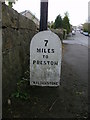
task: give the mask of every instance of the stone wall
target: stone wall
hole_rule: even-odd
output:
[[[23,74],[29,66],[30,50],[30,42],[32,38],[36,33],[36,24],[35,26],[34,22],[23,16],[11,8],[10,8],[4,4],[2,6],[2,55],[3,53],[2,58],[2,82],[3,90],[2,88],[3,97],[3,101],[7,100],[10,94],[15,90],[17,81],[23,76]]]

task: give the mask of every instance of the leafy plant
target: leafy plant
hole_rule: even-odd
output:
[[[68,15],[69,17],[68,12],[66,12],[64,17],[63,20],[63,28],[67,30],[67,35],[70,31],[70,24],[69,19]]]
[[[20,98],[18,99],[28,100],[29,99],[29,95],[27,93],[19,91],[17,91],[11,95],[11,97]]]
[[[55,20],[54,26],[55,30],[57,28],[62,28],[63,27],[62,18],[60,15],[58,15]]]
[[[19,0],[5,0],[8,2],[8,6],[11,7],[13,7],[13,4],[17,3],[15,2]]]
[[[24,78],[23,76],[21,80],[18,80],[17,84],[17,88],[16,92],[12,93],[11,97],[17,98],[25,100],[27,100],[31,97],[30,96],[25,90],[26,87],[28,83],[28,81],[29,77],[28,79],[30,73],[29,73],[28,69],[24,74]]]

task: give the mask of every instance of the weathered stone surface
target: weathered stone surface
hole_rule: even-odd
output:
[[[24,16],[23,16],[13,9],[9,7],[4,4],[3,3],[2,12],[2,16],[3,20],[2,25],[5,27],[11,27],[15,29],[15,28],[18,29],[25,29],[23,28],[27,29],[34,30],[35,32],[36,26],[33,21],[30,20]]]
[[[2,26],[2,5],[0,1],[0,29]]]
[[[61,67],[62,51],[62,45],[60,39],[57,35],[50,31],[42,31],[44,32],[40,32],[35,35],[32,39],[30,46],[30,85],[45,86],[54,86],[52,87],[58,86],[60,85],[60,81]]]
[[[3,102],[5,102],[11,93],[15,90],[17,81],[20,80],[21,76],[23,76],[23,74],[27,69],[30,65],[29,66],[30,54],[30,42],[32,38],[36,33],[36,25],[32,21],[21,15],[15,11],[11,8],[10,8],[4,4],[2,6],[2,17],[3,21],[2,30],[2,49],[3,53],[2,58],[3,59],[2,70],[3,92]]]
[[[21,62],[19,56],[19,49],[21,48],[17,47],[13,49],[7,53],[3,53],[3,72],[2,70],[3,76],[3,92],[7,92],[8,95],[8,92],[4,90],[8,90],[9,91],[13,89],[14,87],[15,85],[16,87],[16,82],[17,82],[20,76],[22,76],[22,67],[20,63]],[[10,87],[11,86],[13,87]],[[7,89],[8,88],[10,89]]]
[[[0,120],[2,117],[2,27],[1,29],[2,23],[2,11],[1,13],[2,9],[2,5],[0,1]]]
[[[11,27],[18,28],[18,24],[19,14],[11,8],[4,4],[3,3],[2,10],[2,26],[9,27]]]
[[[19,14],[19,28],[25,29],[24,28],[30,29],[33,30],[37,29],[36,28],[36,26],[33,21],[29,20],[27,17],[23,17],[23,16]]]

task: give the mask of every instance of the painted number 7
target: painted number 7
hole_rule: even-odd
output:
[[[45,44],[46,47],[48,43],[48,40],[44,40]]]

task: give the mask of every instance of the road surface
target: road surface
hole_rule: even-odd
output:
[[[70,33],[70,38],[69,36],[68,40],[63,40],[63,43],[72,44],[77,44],[82,45],[88,47],[89,47],[88,42],[89,39],[88,36],[86,36],[82,34],[78,31],[77,30],[76,35],[71,35]]]
[[[63,42],[64,44],[68,44],[66,49],[70,49],[65,53],[64,58],[65,56],[65,61],[67,61],[67,63],[73,66],[73,67],[80,76],[81,78],[85,80],[86,79],[88,79],[88,47],[89,49],[88,40],[89,40],[87,36],[85,36],[82,34],[78,32],[76,32],[76,35],[72,35],[74,36],[68,38],[68,40],[64,40]]]

